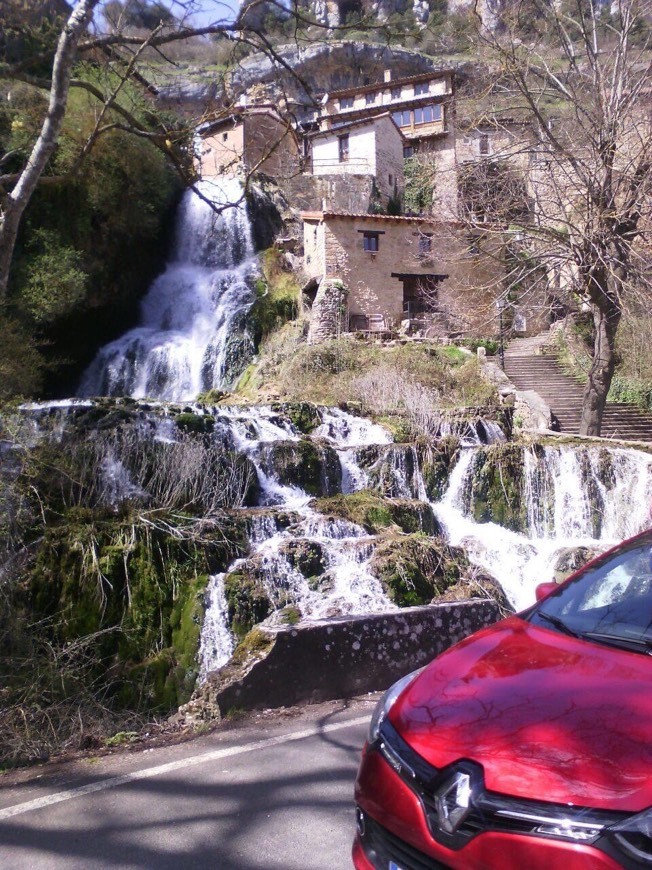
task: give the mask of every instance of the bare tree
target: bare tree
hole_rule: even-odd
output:
[[[580,433],[599,436],[606,399],[614,373],[616,336],[625,307],[633,300],[650,299],[646,234],[649,228],[652,174],[649,103],[652,74],[649,57],[649,6],[645,1],[621,0],[608,8],[579,0],[549,3],[545,0],[517,0],[506,9],[501,30],[480,32],[479,42],[487,52],[487,62],[496,70],[491,97],[506,110],[529,123],[530,136],[523,139],[523,150],[528,152],[526,176],[533,205],[528,220],[513,216],[498,229],[518,238],[518,281],[524,280],[524,263],[530,262],[531,274],[539,281],[544,274],[548,283],[590,309],[594,326],[593,356],[584,393]],[[483,217],[483,232],[491,229]]]

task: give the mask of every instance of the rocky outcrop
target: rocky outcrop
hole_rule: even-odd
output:
[[[288,45],[277,48],[279,55],[292,71],[282,68],[278,63],[262,53],[255,54],[243,60],[233,74],[232,84],[234,97],[255,85],[264,86],[271,96],[283,93],[289,102],[295,101],[303,105],[306,110],[314,110],[316,106],[311,95],[370,83],[383,82],[384,69],[391,69],[394,79],[433,70],[441,66],[435,59],[416,52],[398,48],[352,42],[314,42],[307,46]]]

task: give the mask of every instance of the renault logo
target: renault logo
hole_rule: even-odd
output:
[[[471,810],[471,778],[469,774],[458,771],[446,780],[434,794],[437,817],[437,824],[442,831],[448,834],[454,834],[464,822]]]

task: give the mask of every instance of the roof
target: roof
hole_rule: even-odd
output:
[[[396,129],[403,140],[407,141],[406,137],[395,122],[390,111],[386,111],[378,114],[368,115],[368,116],[336,124],[323,130],[316,131],[312,133],[307,134],[307,138],[317,138],[321,136],[336,134],[354,127],[372,124],[382,118],[387,118]],[[325,116],[329,118],[334,116]]]
[[[457,221],[443,221],[431,216],[389,215],[362,213],[354,213],[342,211],[305,211],[300,213],[303,221],[318,221],[334,219],[345,219],[386,223],[399,223],[426,224],[435,226],[461,227],[461,223]]]
[[[410,84],[428,81],[434,78],[441,78],[447,75],[453,75],[455,71],[451,68],[445,68],[438,70],[434,70],[430,72],[388,81],[384,81],[372,84],[348,88],[330,92],[327,94],[329,98],[336,98],[371,92],[377,90],[386,90],[400,86],[404,84]]]
[[[272,104],[257,104],[249,106],[233,106],[217,117],[206,121],[199,125],[196,129],[198,133],[203,134],[227,124],[233,125],[236,121],[244,119],[248,116],[266,114],[286,124],[286,122],[279,113],[276,107]]]

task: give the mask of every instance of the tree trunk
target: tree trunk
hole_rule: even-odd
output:
[[[33,148],[26,165],[13,189],[3,197],[0,209],[0,302],[6,295],[10,268],[21,218],[56,147],[66,110],[70,79],[78,42],[90,22],[94,8],[99,4],[100,0],[78,0],[60,36],[54,60],[49,104],[39,137]]]
[[[615,367],[615,339],[622,313],[619,307],[613,304],[606,310],[593,303],[592,307],[595,331],[593,357],[583,397],[580,431],[580,435],[597,436],[601,434],[603,414]]]

